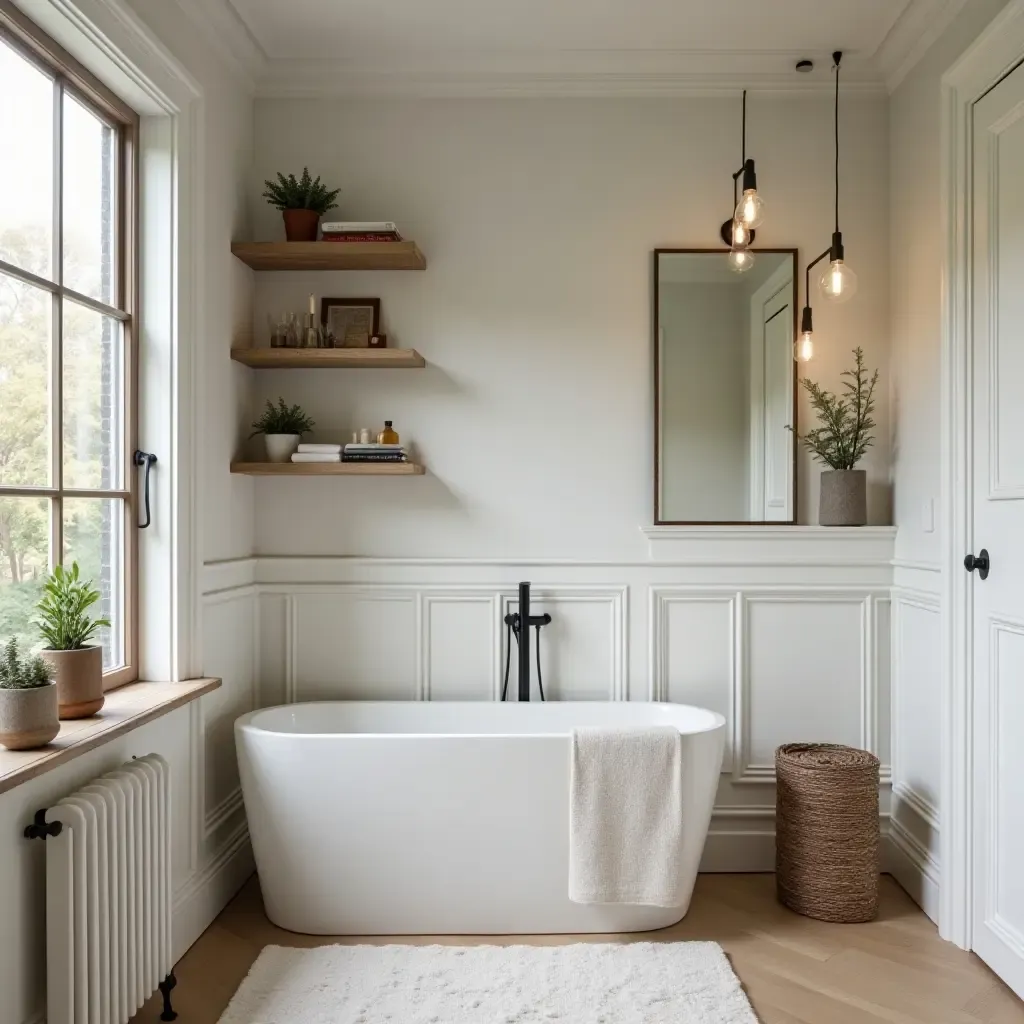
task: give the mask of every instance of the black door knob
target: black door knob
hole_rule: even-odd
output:
[[[965,557],[964,562],[965,569],[969,572],[977,571],[981,580],[985,580],[989,574],[990,564],[989,553],[983,547],[977,556],[969,554]]]

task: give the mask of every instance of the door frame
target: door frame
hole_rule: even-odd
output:
[[[973,106],[1024,59],[1024,0],[1012,0],[943,76],[941,86],[941,225],[945,242],[942,273],[941,492],[943,518],[942,591],[942,626],[944,641],[941,694],[941,787],[939,932],[943,937],[968,950],[973,940],[973,733],[974,689],[973,666],[973,597],[961,560],[973,542],[973,420],[971,338],[973,268],[972,245]]]

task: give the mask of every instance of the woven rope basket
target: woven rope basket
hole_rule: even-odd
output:
[[[778,747],[775,757],[777,784],[776,848],[776,879],[778,899],[787,907],[805,916],[830,922],[855,923],[874,920],[878,907],[879,869],[879,760],[868,752],[844,746],[825,744],[789,744]]]

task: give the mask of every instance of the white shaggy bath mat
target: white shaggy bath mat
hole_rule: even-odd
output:
[[[332,946],[307,949],[265,947],[223,1015],[219,1024],[626,1024],[758,1024],[721,947],[708,941],[675,943],[579,944],[558,947]]]

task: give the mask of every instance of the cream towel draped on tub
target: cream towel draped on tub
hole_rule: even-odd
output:
[[[573,731],[570,800],[569,899],[582,904],[617,903],[673,907],[685,902],[680,890],[682,835],[682,739],[676,727],[657,726],[645,728],[580,728]]]

